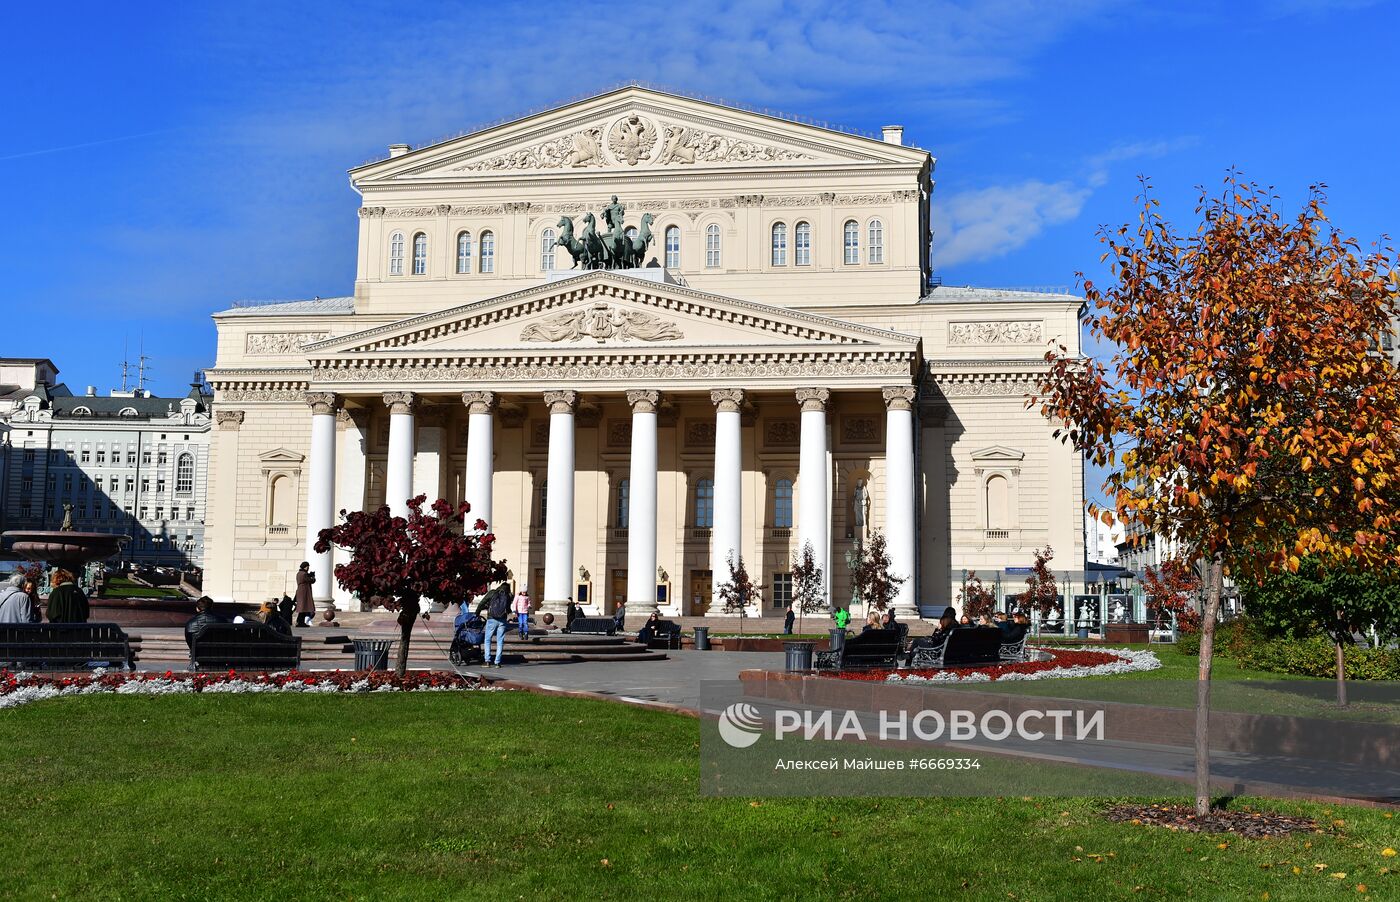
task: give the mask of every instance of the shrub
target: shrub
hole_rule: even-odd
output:
[[[1180,632],[1178,636],[1178,640],[1176,644],[1176,649],[1183,654],[1190,656],[1195,656],[1199,654],[1201,637],[1199,632]]]
[[[1242,667],[1276,673],[1323,678],[1334,678],[1336,674],[1335,645],[1327,637],[1315,636],[1304,639],[1279,639],[1253,642],[1245,646],[1239,654],[1233,656]],[[1344,646],[1346,675],[1349,679],[1372,680],[1400,680],[1400,651],[1390,649]]]

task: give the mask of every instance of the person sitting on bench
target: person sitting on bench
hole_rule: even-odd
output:
[[[207,596],[203,596],[196,601],[195,608],[196,614],[185,624],[184,631],[185,640],[188,646],[192,647],[193,641],[201,635],[211,624],[227,622],[223,618],[213,612],[213,600]]]
[[[268,601],[261,604],[258,618],[263,625],[276,632],[288,637],[292,635],[291,625],[279,612],[278,608],[273,601]]]
[[[645,624],[638,632],[638,642],[645,646],[654,638],[660,617],[659,612],[653,611],[649,616]]]

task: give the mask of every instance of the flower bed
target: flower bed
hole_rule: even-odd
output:
[[[204,693],[341,693],[481,690],[490,688],[479,679],[441,671],[414,671],[401,678],[391,671],[360,671],[245,673],[135,673],[94,671],[91,675],[56,676],[0,670],[0,710],[44,699],[95,694],[154,695]]]
[[[1155,654],[1147,650],[1115,649],[1093,651],[1039,648],[1033,650],[1050,654],[1050,660],[935,669],[899,670],[880,669],[836,674],[843,679],[900,682],[923,682],[946,683],[1057,679],[1120,674],[1158,669],[1162,665]]]

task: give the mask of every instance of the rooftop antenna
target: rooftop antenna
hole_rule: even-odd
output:
[[[144,387],[147,379],[147,362],[150,358],[144,354],[144,333],[142,333],[138,357],[138,393],[144,391]]]
[[[121,391],[124,393],[128,391],[129,375],[129,371],[130,365],[128,361],[128,357],[129,341],[128,337],[124,336],[123,359],[121,365],[121,372],[122,376],[121,383]]]

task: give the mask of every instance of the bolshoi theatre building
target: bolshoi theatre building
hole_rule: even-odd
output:
[[[720,614],[716,591],[736,554],[763,588],[761,615],[777,614],[790,597],[792,557],[810,542],[837,604],[851,600],[848,554],[878,531],[886,537],[903,615],[955,601],[965,570],[989,575],[1030,564],[1034,548],[1052,546],[1058,569],[1084,566],[1082,462],[1027,405],[1051,341],[1078,351],[1078,297],[937,285],[930,272],[932,157],[890,126],[870,137],[633,86],[420,148],[393,144],[386,158],[350,170],[361,199],[353,295],[232,307],[214,315],[218,336],[206,543],[205,588],[214,598],[255,601],[289,592],[297,564],[311,560],[320,602],[359,607],[333,584],[333,559],[309,548],[340,511],[387,505],[400,512],[414,494],[467,502],[489,525],[514,582],[551,610],[572,598],[605,613],[625,599],[633,613]]]

